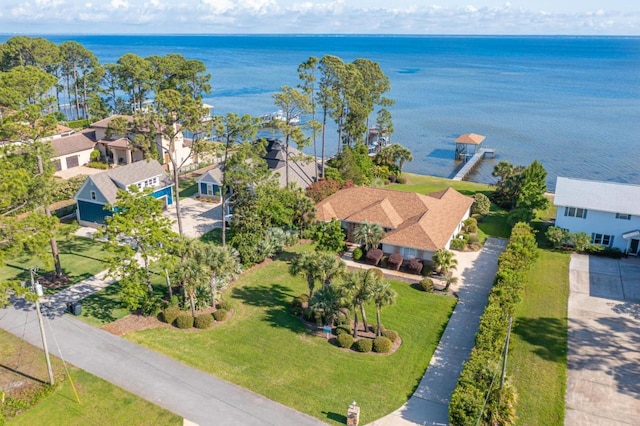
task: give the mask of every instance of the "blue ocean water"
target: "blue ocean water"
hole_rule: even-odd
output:
[[[298,85],[297,66],[310,56],[337,55],[347,62],[361,57],[377,61],[391,80],[392,89],[389,96],[397,101],[391,109],[394,119],[392,142],[402,143],[413,151],[414,160],[404,170],[450,178],[458,165],[454,161],[454,140],[462,133],[472,132],[486,135],[485,146],[497,149],[497,159],[484,161],[469,178],[475,181],[492,182],[491,172],[496,162],[502,160],[525,165],[538,158],[549,172],[549,185],[552,190],[556,175],[640,184],[640,37],[551,37],[387,36],[262,36],[176,35],[44,36],[53,41],[76,40],[95,53],[102,62],[112,62],[128,51],[143,56],[175,52],[204,62],[212,76],[213,91],[205,102],[215,105],[215,114],[230,112],[260,115],[274,111],[272,96],[282,85]],[[336,152],[337,134],[332,130],[327,136],[328,152]],[[1,42],[10,36],[0,36]]]

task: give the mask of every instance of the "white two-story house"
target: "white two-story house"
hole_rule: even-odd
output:
[[[554,203],[557,207],[555,226],[566,229],[573,233],[584,232],[591,236],[591,242],[608,247],[616,248],[633,255],[638,255],[640,242],[640,186],[625,184],[558,177],[556,183],[556,189]]]

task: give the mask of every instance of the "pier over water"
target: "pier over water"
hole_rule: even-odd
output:
[[[473,133],[468,133],[459,136],[455,141],[456,145],[455,154],[455,160],[463,161],[464,163],[461,169],[457,172],[453,178],[456,181],[462,181],[481,160],[487,156],[495,157],[496,149],[490,148],[481,148],[482,143],[485,139],[485,136]]]

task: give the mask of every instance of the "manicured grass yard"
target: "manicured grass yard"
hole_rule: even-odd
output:
[[[328,422],[344,423],[347,406],[355,399],[361,407],[361,423],[365,424],[393,411],[405,402],[418,384],[438,343],[455,303],[453,298],[423,293],[399,282],[391,283],[398,294],[397,304],[383,309],[382,320],[386,327],[398,331],[404,342],[397,352],[391,355],[361,354],[342,350],[311,334],[302,323],[288,312],[288,305],[293,297],[308,291],[304,279],[288,275],[288,264],[284,259],[291,258],[293,251],[309,250],[309,245],[302,245],[283,255],[281,259],[245,274],[224,295],[234,306],[235,314],[228,322],[210,330],[197,332],[182,332],[176,329],[159,329],[142,331],[126,336],[131,340],[263,395],[274,400]],[[368,320],[375,324],[375,315],[372,308]]]
[[[197,184],[195,178],[188,178],[190,179],[180,180],[180,186],[179,184],[180,191],[179,193],[180,199],[187,198],[192,196],[198,192]]]
[[[182,425],[182,418],[82,370],[70,366],[70,373],[79,395],[80,405],[76,400],[69,379],[64,380],[64,370],[60,360],[53,356],[52,361],[57,381],[61,382],[56,390],[27,411],[8,420],[8,424],[23,425],[97,425],[101,424],[124,425]],[[10,334],[0,330],[0,389],[8,389],[19,380],[31,389],[42,387],[41,381],[48,380],[47,370],[42,351]],[[21,374],[12,372],[8,368],[17,369]]]
[[[528,275],[523,296],[523,301],[518,307],[510,347],[508,372],[514,381],[519,397],[517,405],[518,425],[560,425],[564,423],[564,405],[567,371],[566,361],[567,339],[567,303],[569,290],[568,271],[570,255],[566,253],[540,250],[540,257],[533,266]]]
[[[72,225],[58,225],[57,240],[61,263],[63,271],[68,274],[71,280],[70,284],[76,283],[92,276],[106,268],[102,260],[104,256],[103,245],[90,239],[74,236],[68,232],[72,230]],[[52,267],[46,269],[42,260],[27,256],[22,256],[7,259],[5,266],[0,267],[0,281],[17,279],[23,281],[29,281],[29,273],[24,269],[33,266],[39,266],[39,275],[44,275],[52,271]]]

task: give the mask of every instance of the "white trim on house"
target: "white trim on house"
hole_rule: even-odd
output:
[[[557,207],[555,226],[566,229],[573,233],[585,233],[590,236],[592,243],[614,248],[633,254],[638,254],[640,243],[640,186],[616,183],[600,182],[577,179],[558,177],[554,202]]]

